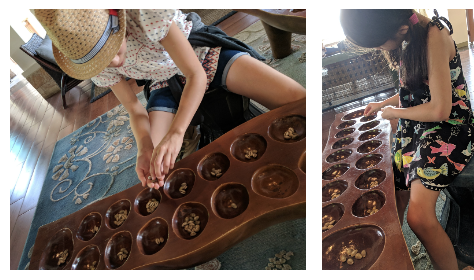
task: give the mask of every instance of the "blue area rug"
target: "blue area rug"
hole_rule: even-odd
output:
[[[124,190],[135,185],[140,182],[134,170],[137,150],[136,143],[130,127],[129,116],[123,106],[119,105],[56,143],[32,223],[18,268],[23,270],[29,263],[28,253],[34,244],[39,227],[59,219],[75,212],[91,203]],[[220,269],[265,269],[270,259],[282,250],[291,251],[295,254],[287,263],[294,269],[306,269],[306,219],[299,219],[274,225],[252,236],[228,250],[217,258],[220,262]],[[260,21],[235,36],[253,47],[268,59],[267,64],[294,79],[304,86],[306,86],[305,37],[300,35],[294,36],[293,43],[294,53],[286,58],[277,60],[271,59],[271,52],[267,38]],[[138,96],[143,105],[146,102],[142,92]]]

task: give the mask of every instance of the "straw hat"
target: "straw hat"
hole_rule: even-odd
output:
[[[88,79],[98,74],[108,66],[120,48],[125,34],[126,25],[125,10],[114,10],[100,9],[91,10],[79,9],[71,10],[73,9],[57,10],[49,9],[47,10],[35,10],[35,15],[38,20],[43,26],[53,43],[53,53],[57,63],[64,72],[70,76],[82,80]],[[111,28],[116,22],[117,17],[119,30],[115,32]]]

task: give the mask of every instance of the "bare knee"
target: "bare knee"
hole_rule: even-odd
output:
[[[435,213],[431,213],[431,211],[425,211],[428,210],[417,203],[411,201],[408,207],[407,218],[407,222],[410,227],[417,236],[421,234],[422,235],[425,233],[434,232],[439,223],[436,217]]]

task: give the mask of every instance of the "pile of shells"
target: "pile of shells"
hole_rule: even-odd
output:
[[[346,260],[349,265],[355,264],[354,263],[353,257],[354,258],[359,260],[366,257],[366,252],[367,251],[363,250],[359,253],[357,249],[345,248],[347,249],[343,251],[340,256],[340,261],[342,262],[346,262]]]
[[[89,270],[95,270],[96,268],[96,266],[97,262],[95,261],[94,260],[90,266],[89,265]]]
[[[196,234],[200,229],[200,225],[199,216],[198,217],[195,213],[191,213],[189,216],[185,217],[185,221],[182,225],[185,231],[189,232],[191,236],[195,236]]]
[[[128,211],[126,210],[120,210],[119,213],[114,216],[115,218],[114,225],[115,223],[118,227],[120,225],[127,219],[128,215]]]
[[[365,210],[368,215],[371,215],[376,213],[380,210],[376,208],[376,201],[374,200],[368,200],[367,203],[366,210]]]
[[[147,212],[150,213],[154,212],[157,207],[158,207],[159,203],[155,198],[151,198],[153,199],[149,200],[147,204],[146,203]]]
[[[290,270],[292,269],[290,265],[286,263],[294,254],[292,251],[287,252],[283,250],[279,253],[275,254],[275,258],[269,258],[269,262],[267,266],[266,265],[265,270],[280,270],[278,269],[285,270]]]
[[[222,169],[218,169],[212,168],[212,171],[210,172],[211,174],[212,175],[218,178],[222,175],[221,170]]]
[[[366,210],[369,215],[370,215],[374,214],[378,212],[378,208],[377,210],[376,206],[372,206],[374,207],[371,209]]]
[[[58,256],[58,266],[65,262],[66,258],[67,260],[68,255],[68,251],[67,249],[64,251],[59,253]]]
[[[120,260],[122,260],[126,259],[128,255],[128,251],[124,248],[123,247],[117,255],[118,256]]]
[[[379,183],[377,179],[378,178],[370,178],[369,188],[373,188],[379,185]]]
[[[284,139],[288,140],[297,138],[298,136],[299,135],[295,132],[294,128],[290,127],[289,127],[287,131],[284,134]]]
[[[325,230],[332,229],[330,228],[334,227],[335,220],[333,220],[329,222],[326,222],[322,229],[323,231]]]
[[[341,194],[337,191],[339,190],[335,190],[331,195],[331,200],[332,200],[340,196]]]
[[[252,157],[255,158],[257,157],[257,150],[253,150],[250,148],[249,148],[244,152],[246,153],[245,156],[246,159],[251,159]]]
[[[160,244],[164,242],[164,238],[160,237],[161,238],[156,238],[155,241],[155,243],[159,245]]]
[[[184,195],[185,194],[186,194],[187,185],[184,181],[184,183],[182,183],[179,189],[179,192]]]

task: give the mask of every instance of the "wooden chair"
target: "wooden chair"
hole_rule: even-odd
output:
[[[66,102],[65,94],[80,83],[83,81],[76,79],[69,76],[57,65],[41,57],[36,53],[36,49],[41,46],[43,40],[40,36],[33,32],[31,39],[26,43],[19,48],[35,60],[53,79],[57,83],[61,90],[61,94],[64,110],[67,107]]]

